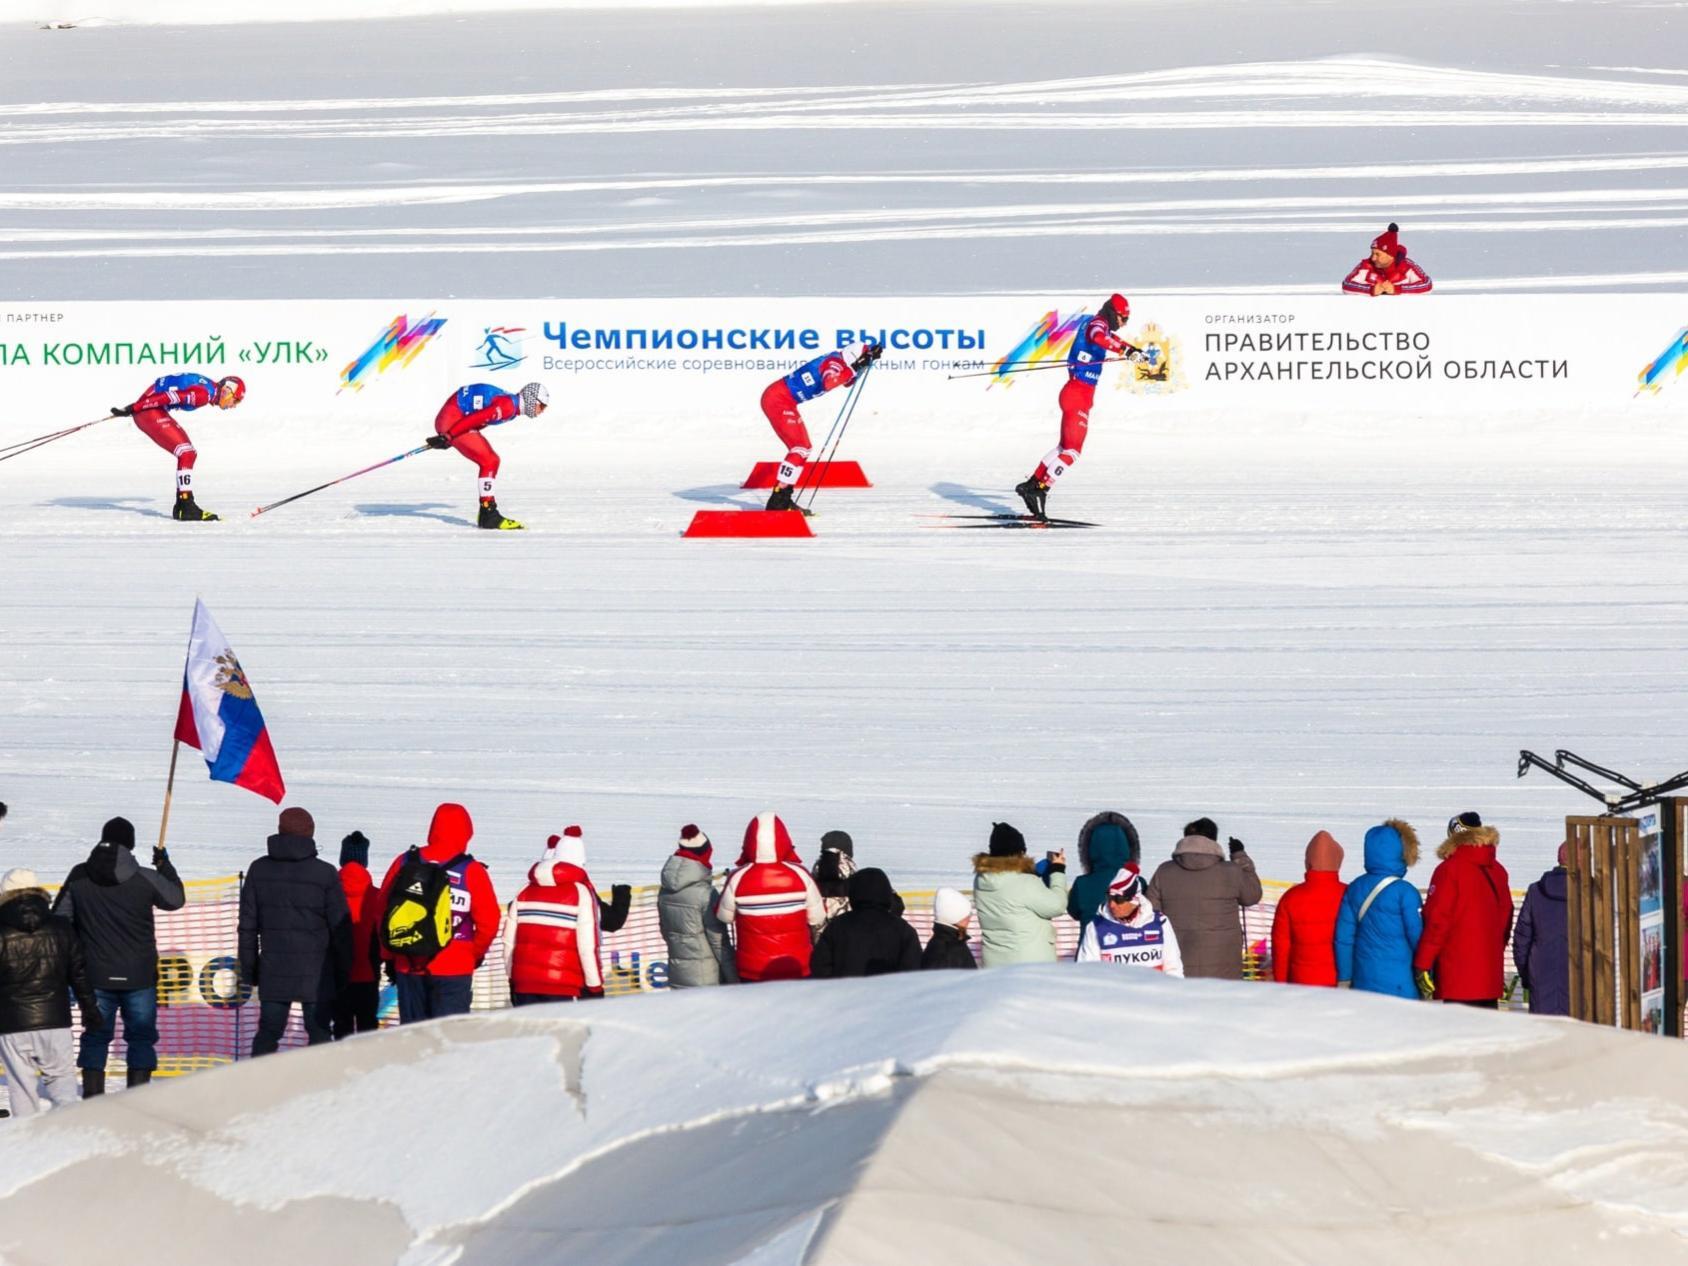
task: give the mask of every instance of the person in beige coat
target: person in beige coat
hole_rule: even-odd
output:
[[[975,855],[974,905],[982,942],[982,965],[987,968],[1019,963],[1056,962],[1057,954],[1053,920],[1066,911],[1067,893],[1064,851],[1048,855],[1047,879],[1039,874],[1037,865],[1027,855],[1023,834],[1007,823],[994,823],[988,852]]]
[[[1240,840],[1229,840],[1229,858],[1217,841],[1218,829],[1211,819],[1201,818],[1187,825],[1171,859],[1158,867],[1148,888],[1149,901],[1171,921],[1180,946],[1185,976],[1243,980],[1244,935],[1240,921],[1240,910],[1260,902],[1264,893],[1254,865]]]

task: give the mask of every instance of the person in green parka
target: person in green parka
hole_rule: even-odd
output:
[[[1083,873],[1071,881],[1066,912],[1079,923],[1080,936],[1107,899],[1110,883],[1124,865],[1140,864],[1140,843],[1137,829],[1124,815],[1114,811],[1103,811],[1090,818],[1081,828],[1078,838],[1078,854]]]
[[[1024,835],[1009,824],[997,823],[993,825],[988,852],[975,855],[974,904],[982,941],[982,963],[987,968],[1011,964],[1058,961],[1053,920],[1066,911],[1067,893],[1064,851],[1049,854],[1044,875],[1026,854]]]

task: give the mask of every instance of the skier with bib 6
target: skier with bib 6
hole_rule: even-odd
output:
[[[1069,377],[1058,398],[1061,414],[1059,444],[1042,459],[1033,473],[1014,488],[1034,519],[1047,519],[1046,499],[1053,485],[1075,463],[1083,449],[1088,429],[1088,422],[1103,364],[1111,355],[1137,361],[1146,359],[1144,352],[1116,335],[1129,321],[1130,305],[1122,295],[1114,294],[1078,328],[1067,357]]]

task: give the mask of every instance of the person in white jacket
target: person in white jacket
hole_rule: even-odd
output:
[[[1183,967],[1172,923],[1156,912],[1145,896],[1145,885],[1137,866],[1128,864],[1118,871],[1110,884],[1107,898],[1083,934],[1075,961],[1122,963],[1151,968],[1170,976],[1183,977]]]

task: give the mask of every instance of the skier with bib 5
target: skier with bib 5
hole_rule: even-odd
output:
[[[501,515],[495,498],[495,482],[501,459],[481,432],[519,416],[537,418],[549,407],[549,391],[540,383],[529,383],[513,394],[490,384],[473,384],[460,388],[446,401],[436,416],[436,434],[427,438],[427,447],[438,449],[453,448],[478,465],[480,503],[477,527],[492,530],[522,530],[522,523]]]

